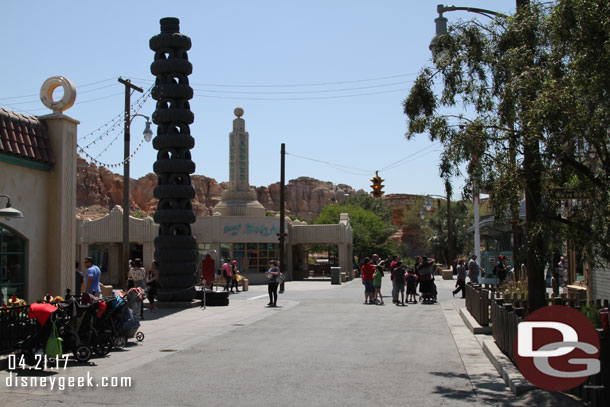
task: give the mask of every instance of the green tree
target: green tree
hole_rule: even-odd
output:
[[[382,199],[375,198],[368,194],[360,194],[358,195],[353,195],[346,198],[339,203],[340,206],[356,205],[365,209],[373,212],[379,216],[384,222],[390,222],[391,218],[391,209],[389,205]]]
[[[610,262],[610,160],[608,140],[610,117],[607,113],[607,103],[610,90],[610,23],[607,17],[610,10],[608,0],[561,0],[550,3],[520,1],[517,15],[498,19],[486,25],[476,22],[460,22],[451,26],[448,35],[441,36],[435,41],[433,67],[422,70],[404,104],[404,112],[409,117],[407,139],[423,132],[444,145],[440,167],[442,176],[460,174],[460,166],[469,161],[467,172],[470,179],[487,190],[496,214],[511,210],[514,218],[519,199],[525,192],[528,230],[526,237],[530,311],[543,305],[543,269],[550,252],[567,238],[594,254]],[[586,192],[589,199],[571,202],[573,209],[566,209],[552,192],[559,187]]]
[[[462,255],[468,253],[472,248],[472,235],[467,232],[468,228],[472,225],[472,218],[469,214],[469,209],[467,204],[463,201],[451,202],[451,212],[452,216],[451,221],[452,234],[454,242],[455,248],[454,256]],[[447,258],[448,237],[447,236],[447,209],[446,204],[442,204],[440,210],[429,217],[428,225],[430,232],[430,245],[436,259],[440,259]]]
[[[324,208],[314,222],[314,224],[338,224],[341,213],[348,213],[349,215],[353,233],[353,251],[354,255],[361,259],[376,253],[383,257],[396,253],[397,245],[388,242],[388,238],[393,234],[395,230],[388,222],[384,222],[376,213],[356,205],[348,205],[334,204]]]

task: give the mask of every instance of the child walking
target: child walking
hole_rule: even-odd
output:
[[[377,266],[375,271],[373,275],[373,285],[375,290],[374,297],[374,303],[378,305],[384,305],[383,297],[380,290],[381,288],[382,279],[384,275],[382,268],[382,267]],[[379,296],[379,300],[377,299]]]
[[[407,303],[409,303],[412,299],[412,303],[417,304],[416,294],[417,276],[414,269],[409,269],[406,279],[407,285]]]

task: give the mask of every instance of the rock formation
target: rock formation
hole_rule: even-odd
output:
[[[122,205],[122,196],[123,179],[122,175],[112,173],[107,169],[86,161],[79,157],[77,167],[77,205],[79,209],[79,213],[91,215],[100,211],[107,213],[116,205]],[[346,194],[352,195],[365,193],[361,190],[357,191],[350,186],[343,184],[335,185],[330,182],[322,181],[307,177],[300,177],[289,181],[286,187],[286,210],[288,215],[295,215],[308,221],[313,220],[320,212],[323,207],[345,199]],[[218,183],[215,179],[200,175],[191,175],[191,183],[195,190],[195,196],[192,200],[193,209],[197,216],[207,216],[212,214],[214,206],[220,201],[222,192],[228,189],[228,182]],[[157,183],[157,175],[150,173],[136,180],[131,178],[130,183],[131,192],[130,196],[132,213],[152,215],[157,207],[158,200],[153,197],[153,190]],[[279,182],[266,186],[256,187],[257,199],[267,210],[279,212]]]

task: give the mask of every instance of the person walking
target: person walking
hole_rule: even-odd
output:
[[[374,285],[373,287],[374,266],[371,262],[371,260],[369,257],[365,257],[361,270],[362,282],[365,288],[364,294],[365,294],[365,304],[374,304]]]
[[[506,279],[507,275],[507,268],[505,262],[505,256],[499,254],[498,259],[498,260],[492,271],[495,276],[497,277],[498,281],[498,285],[502,285]]]
[[[396,286],[396,292],[397,290],[396,299],[396,306],[402,305],[403,307],[405,304],[405,294],[404,290],[405,286],[405,270],[403,266],[401,261],[397,261],[397,264],[392,273],[394,277],[394,282]]]
[[[221,269],[222,276],[225,280],[225,285],[223,289],[223,291],[229,291],[230,289],[231,284],[232,280],[232,269],[230,261],[230,259],[226,259],[228,260],[222,265],[222,271]]]
[[[237,267],[237,261],[233,260],[231,264],[232,270],[231,293],[233,293],[233,287],[235,287],[235,292],[239,294],[238,276],[240,273]]]
[[[459,258],[456,268],[457,274],[456,289],[452,293],[454,297],[458,292],[462,292],[461,298],[465,298],[465,282],[466,274],[464,266],[464,259]]]
[[[377,266],[375,271],[373,275],[373,284],[375,292],[374,295],[374,302],[379,305],[384,305],[383,297],[380,290],[381,290],[382,279],[384,275],[382,267]]]
[[[480,271],[480,267],[478,263],[476,261],[477,257],[474,253],[471,257],[471,259],[468,264],[468,276],[471,282],[478,284],[479,282]]]
[[[90,257],[85,257],[85,266],[87,270],[85,275],[86,281],[85,293],[96,295],[101,292],[100,285],[100,280],[101,272],[98,266],[94,265],[93,259]]]
[[[80,270],[80,264],[77,260],[75,263],[75,296],[80,296],[84,279],[83,275]]]
[[[269,307],[277,307],[278,288],[279,284],[277,279],[280,274],[280,271],[275,260],[270,260],[270,266],[267,272],[268,284],[269,303],[266,305]]]
[[[392,272],[396,267],[399,260],[400,260],[400,256],[394,255],[390,264],[390,276],[392,283],[392,302],[395,303],[397,302],[397,290],[396,285],[394,280],[394,276]]]
[[[157,295],[157,291],[159,287],[158,278],[158,265],[157,261],[153,261],[147,273],[146,281],[147,287],[147,296],[151,305],[151,312],[155,311],[156,307],[156,303],[155,300]]]
[[[133,287],[137,287],[142,289],[146,288],[145,280],[146,276],[146,270],[142,267],[142,263],[141,259],[136,258],[133,263],[133,267],[130,268],[128,276],[128,280],[133,281]]]

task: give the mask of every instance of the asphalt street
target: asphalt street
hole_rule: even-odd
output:
[[[286,283],[286,293],[280,295],[277,308],[267,308],[266,286],[251,286],[248,292],[231,295],[229,306],[147,312],[141,327],[146,336],[142,343],[131,342],[126,349],[81,365],[70,363],[67,368],[49,372],[0,372],[0,404],[26,406],[73,406],[80,405],[141,406],[368,406],[411,405],[415,406],[542,405],[579,405],[571,399],[534,390],[519,398],[514,397],[483,353],[475,337],[465,329],[457,311],[465,302],[450,295],[454,282],[438,280],[439,303],[432,305],[417,304],[400,307],[393,305],[390,298],[391,284],[387,275],[381,288],[386,300],[384,306],[364,305],[363,286],[358,279],[340,286],[331,286],[329,281]],[[91,375],[98,387],[54,389],[48,387],[7,387],[6,379],[17,374],[60,379]],[[104,378],[130,377],[131,386],[126,388],[102,388],[99,382]]]

